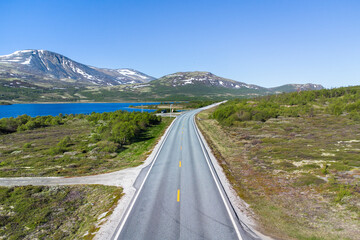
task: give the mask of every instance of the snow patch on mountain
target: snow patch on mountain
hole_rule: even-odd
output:
[[[259,89],[260,87],[255,85],[251,85],[220,77],[217,76],[209,72],[179,72],[177,73],[171,74],[163,77],[161,78],[162,80],[171,82],[171,85],[175,87],[178,86],[188,85],[193,84],[201,84],[211,86],[215,86],[219,87],[239,89],[242,88],[255,89]]]
[[[104,69],[93,67],[79,63],[59,54],[44,50],[20,50],[22,51],[17,51],[11,54],[0,56],[0,63],[3,63],[0,67],[0,72],[2,72],[2,68],[7,70],[3,72],[16,72],[18,74],[25,76],[33,75],[36,79],[43,78],[50,78],[54,80],[69,79],[76,80],[71,84],[110,86],[126,84],[143,83],[154,80],[154,78],[135,70],[126,68],[120,69]]]
[[[21,64],[27,65],[30,64],[32,57],[31,56],[23,62]]]
[[[117,69],[116,71],[121,74],[129,77],[137,77],[143,79],[148,79],[148,77],[143,74],[141,74],[138,72],[134,70],[130,69]]]

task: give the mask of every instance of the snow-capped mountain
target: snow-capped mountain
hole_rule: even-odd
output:
[[[95,92],[102,87],[106,86],[129,85],[122,87],[107,88],[106,92],[111,90],[131,92],[137,96],[142,96],[146,93],[156,96],[176,96],[176,93],[182,99],[186,96],[193,98],[200,96],[228,96],[257,96],[285,92],[322,89],[322,85],[312,84],[289,84],[274,88],[266,88],[259,86],[220,77],[208,72],[178,72],[164,76],[156,80],[152,77],[138,71],[129,68],[115,69],[99,68],[82,64],[56,53],[44,50],[22,50],[8,55],[0,56],[0,85],[11,90],[24,88],[37,90],[42,89],[48,91],[71,88],[76,89],[89,86]],[[61,97],[66,98],[68,93]]]
[[[167,75],[159,79],[160,82],[165,83],[174,87],[189,85],[200,84],[208,86],[213,86],[237,89],[245,88],[250,89],[262,89],[264,88],[259,86],[236,81],[220,77],[213,74],[209,72],[201,72],[195,71],[197,72],[178,72],[173,74]]]
[[[319,84],[316,84],[308,83],[306,84],[288,84],[290,85],[297,89],[302,91],[311,90],[319,90],[323,89],[323,86]]]
[[[114,69],[110,69],[102,68],[90,67],[100,72],[102,72],[117,79],[119,81],[127,81],[127,84],[132,83],[145,83],[154,80],[154,78],[136,70],[128,68]]]
[[[63,83],[86,85],[110,86],[134,83],[143,83],[153,80],[154,78],[135,70],[126,68],[122,69],[106,69],[98,68],[82,64],[72,60],[62,55],[50,51],[42,50],[21,50],[8,55],[0,56],[0,77],[4,77],[15,76],[22,79],[32,81],[39,80],[39,78],[44,78],[41,80],[59,80]]]
[[[312,90],[320,90],[324,88],[322,85],[318,84],[306,83],[308,84],[288,84],[273,88],[271,88],[269,89],[276,93],[285,92],[303,91]]]
[[[305,84],[288,84],[281,86],[273,88],[267,88],[256,85],[236,81],[229,79],[223,78],[215,75],[209,72],[200,72],[196,71],[194,72],[179,72],[171,74],[164,76],[157,80],[151,82],[152,86],[158,84],[169,87],[176,87],[196,85],[197,86],[210,86],[221,87],[229,89],[237,89],[243,92],[247,90],[250,92],[257,92],[263,94],[267,94],[285,92],[301,91],[310,90],[319,90],[323,89],[323,85],[309,83]]]

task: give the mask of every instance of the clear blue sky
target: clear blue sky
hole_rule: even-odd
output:
[[[178,71],[209,71],[221,76],[248,83],[269,87],[290,83],[319,83],[327,87],[360,85],[360,1],[356,0],[220,0],[176,0],[116,0],[83,0],[58,1],[46,0],[1,0],[0,5],[0,56],[21,49],[45,49],[60,53],[78,62],[99,67],[114,68],[133,68],[153,76],[158,77]]]

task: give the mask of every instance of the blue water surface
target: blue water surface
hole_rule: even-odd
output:
[[[45,116],[49,115],[56,116],[60,114],[89,114],[93,112],[101,113],[104,112],[112,112],[117,110],[130,111],[141,111],[141,109],[137,109],[129,108],[130,105],[135,106],[148,105],[159,104],[157,101],[152,103],[66,103],[44,104],[22,104],[4,105],[0,105],[0,118],[15,117],[25,114],[33,117],[40,116]],[[148,109],[143,109],[144,112],[153,112],[156,110]]]

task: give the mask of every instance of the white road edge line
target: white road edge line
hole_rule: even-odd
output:
[[[237,236],[239,240],[243,240],[243,239],[236,224],[235,220],[232,215],[228,205],[225,200],[225,198],[213,171],[214,171],[211,166],[209,162],[210,161],[207,156],[204,148],[202,144],[201,145],[202,141],[197,131],[198,129],[195,123],[195,119],[196,113],[193,118],[193,123],[195,130],[197,136],[199,140],[201,148],[207,161],[207,163],[217,187],[225,206],[227,211],[229,215],[236,232]]]
[[[127,211],[126,215],[125,216],[122,220],[122,222],[118,231],[114,239],[118,239],[123,228],[128,218],[137,199],[144,185],[149,174],[150,173],[153,166],[156,161],[159,154],[160,153],[163,146],[167,139],[176,120],[178,120],[178,118],[176,118],[172,123],[167,134],[164,139],[155,156],[154,155],[154,159],[151,164],[150,168],[147,173],[143,181],[134,198],[130,206]]]

